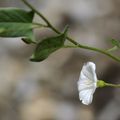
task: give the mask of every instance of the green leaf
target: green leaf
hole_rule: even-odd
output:
[[[63,47],[64,45],[64,44],[66,37],[66,30],[65,32],[61,34],[58,36],[47,38],[43,40],[43,41],[38,44],[33,55],[31,56],[30,60],[35,62],[39,62],[42,61],[47,58],[50,54]]]
[[[34,42],[35,42],[35,39],[33,33],[33,28],[34,28],[38,27],[38,25],[34,23],[32,23],[34,14],[34,12],[32,11],[29,12],[21,9],[15,8],[0,8],[0,37],[22,37],[28,41],[29,43]]]
[[[120,42],[114,39],[112,39],[111,42],[113,45],[118,47],[119,49],[120,47]]]

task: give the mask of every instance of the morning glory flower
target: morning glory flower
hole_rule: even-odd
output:
[[[83,104],[87,105],[91,104],[93,99],[93,95],[98,85],[98,83],[97,76],[95,71],[96,69],[96,65],[92,62],[87,62],[82,68],[79,79],[78,84],[79,97]]]
[[[79,98],[82,102],[83,104],[87,105],[91,104],[93,99],[93,95],[97,87],[101,87],[101,88],[106,86],[109,87],[119,87],[120,89],[120,84],[115,85],[117,84],[115,84],[107,83],[102,80],[98,80],[97,77],[95,69],[96,71],[96,65],[92,62],[87,62],[82,68],[79,79],[78,84]]]

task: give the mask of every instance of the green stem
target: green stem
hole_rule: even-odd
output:
[[[22,0],[26,5],[38,15],[46,22],[49,27],[50,22],[49,24],[49,22],[42,14],[33,7],[30,3],[25,0]]]
[[[48,18],[44,17],[44,15],[34,8],[30,3],[25,0],[22,0],[25,4],[39,16],[45,21],[48,27],[52,29],[52,30],[58,34],[61,34],[61,32],[54,27],[47,19]],[[76,42],[72,39],[68,37],[66,38],[71,42],[76,45],[77,44],[79,43]]]
[[[118,48],[119,47],[115,46],[111,48],[105,51],[110,52],[117,50]]]
[[[97,87],[101,88],[106,87],[113,87],[120,88],[120,84],[115,84],[107,83],[102,80],[98,80],[97,83]]]
[[[73,39],[67,36],[66,38],[72,43],[76,46],[73,47],[76,48],[76,47],[85,49],[95,51],[103,54],[110,57],[115,60],[119,62],[120,62],[120,58],[112,55],[112,54],[109,53],[103,50],[96,48],[83,45],[80,44]],[[37,10],[29,3],[25,0],[22,0],[25,4],[39,16],[45,21],[49,29],[50,28],[51,29],[58,34],[62,33],[54,27],[47,19],[46,16],[45,18],[43,14],[42,14]],[[67,47],[68,48],[71,46]]]
[[[105,85],[109,87],[113,87],[120,88],[120,84],[115,84],[105,83]]]
[[[119,62],[120,62],[120,58],[112,55],[112,54],[109,53],[103,50],[96,48],[92,47],[79,44],[75,45],[77,46],[67,46],[69,45],[63,47],[66,48],[80,48],[87,49],[93,51],[95,51],[110,57],[115,60]]]
[[[94,51],[98,52],[112,58],[113,59],[119,62],[120,62],[120,58],[112,55],[112,54],[109,53],[103,50],[97,48],[86,46],[82,46],[84,45],[80,46],[82,48]]]

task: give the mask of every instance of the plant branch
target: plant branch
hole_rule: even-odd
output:
[[[71,48],[69,47],[73,48],[71,47],[76,48],[81,48],[89,50],[98,52],[107,56],[108,56],[113,59],[119,62],[120,62],[120,58],[113,55],[106,51],[96,48],[83,45],[80,44],[73,39],[68,36],[66,38],[72,43],[76,46],[65,46],[67,47],[63,46],[66,48]],[[39,16],[42,18],[47,25],[47,27],[51,29],[58,34],[62,33],[54,27],[48,20],[44,15],[37,10],[29,3],[25,0],[20,0],[22,1],[32,10]]]
[[[78,44],[74,46],[65,45],[64,48],[81,48],[93,51],[98,52],[107,56],[108,56],[113,59],[119,62],[120,62],[120,58],[112,55],[112,54],[109,53],[103,50],[96,48],[92,47],[79,44]]]
[[[30,3],[25,0],[22,0],[24,3],[25,4],[38,15],[46,22],[49,27],[50,22],[49,24],[49,22],[42,14],[33,7]]]
[[[62,33],[54,27],[47,19],[48,18],[44,17],[44,15],[34,8],[30,3],[25,0],[20,0],[24,2],[24,4],[25,4],[39,16],[42,18],[49,28],[50,28],[55,32],[58,34]],[[67,38],[68,40],[74,44],[77,43],[75,41],[68,37]]]

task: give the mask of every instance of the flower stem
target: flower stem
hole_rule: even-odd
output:
[[[64,48],[73,48],[71,47],[76,48],[80,48],[90,50],[95,51],[110,57],[111,58],[119,62],[120,62],[120,58],[115,56],[104,50],[103,50],[96,48],[83,45],[80,44],[73,39],[68,36],[66,37],[67,39],[68,40],[76,46],[64,46]],[[20,0],[22,1],[32,10],[39,16],[42,18],[47,25],[47,27],[51,29],[58,34],[61,34],[61,32],[54,27],[45,16],[33,7],[30,3],[25,0]]]
[[[120,88],[120,84],[115,84],[105,83],[106,86],[111,87]]]

